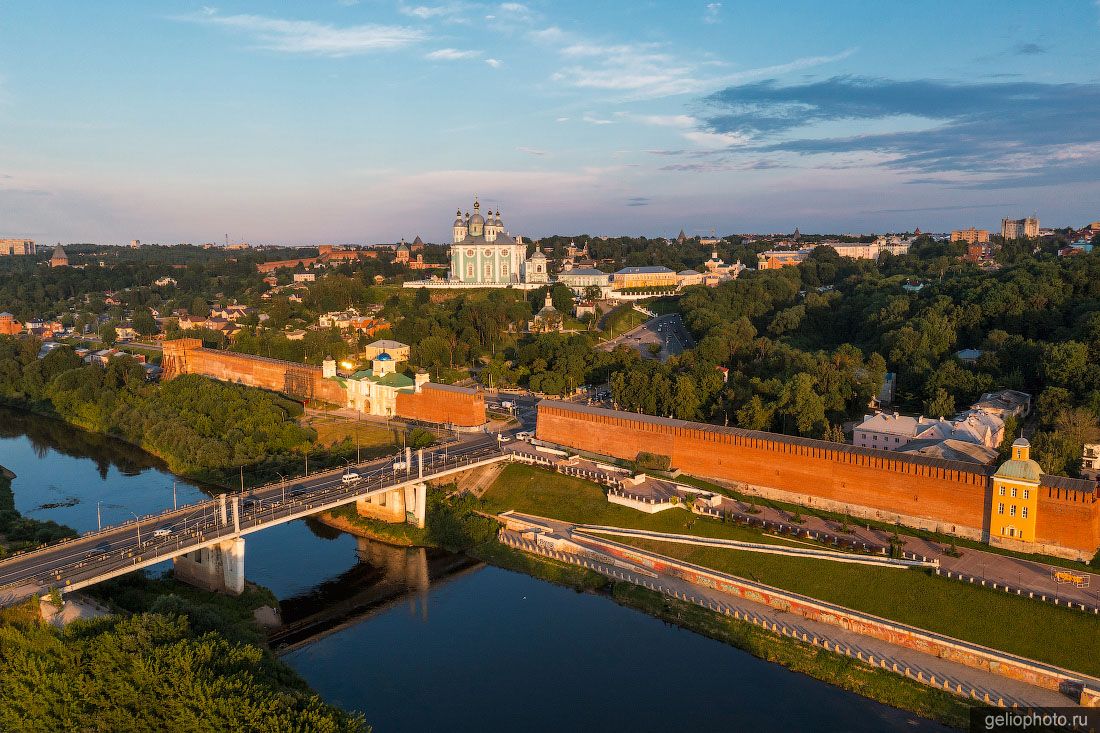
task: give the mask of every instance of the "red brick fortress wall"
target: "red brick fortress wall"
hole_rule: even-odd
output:
[[[895,517],[916,518],[924,525],[940,526],[943,531],[967,535],[986,534],[993,468],[850,446],[815,440],[659,418],[546,400],[538,404],[537,438],[551,443],[630,460],[643,451],[670,456],[672,465],[690,474],[786,492],[805,504],[816,499],[873,511],[861,513],[892,521]],[[1100,506],[1095,489],[1088,492],[1043,487],[1038,514],[1038,542],[1076,549],[1091,555],[1100,544]]]
[[[420,393],[397,393],[396,413],[400,417],[434,423],[449,423],[459,427],[478,427],[486,423],[486,411],[483,393],[479,390],[430,383],[422,385]]]

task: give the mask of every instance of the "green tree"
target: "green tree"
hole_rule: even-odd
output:
[[[955,414],[956,409],[954,397],[943,388],[937,388],[932,398],[924,403],[924,413],[930,417],[949,417]]]

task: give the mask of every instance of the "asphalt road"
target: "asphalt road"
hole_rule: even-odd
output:
[[[622,344],[634,349],[644,358],[665,361],[671,356],[678,355],[693,345],[693,340],[687,331],[679,314],[668,314],[653,318],[614,339],[601,343],[598,348],[609,351]],[[651,345],[657,345],[661,348],[655,356],[651,350]]]
[[[65,587],[67,581],[74,584],[161,558],[166,559],[186,547],[195,547],[218,537],[235,535],[231,509],[227,509],[228,523],[220,523],[220,500],[216,498],[86,534],[75,539],[16,555],[0,562],[0,605],[7,605],[54,586]],[[351,496],[359,496],[415,477],[415,465],[409,473],[394,470],[394,461],[404,459],[400,453],[353,466],[361,478],[353,486],[344,484],[341,478],[345,469],[332,470],[311,476],[270,484],[227,497],[227,506],[235,495],[240,501],[240,529],[242,534],[258,530],[277,520],[297,515]],[[424,451],[425,475],[434,473],[433,468],[452,468],[462,463],[499,454],[502,448],[494,434],[475,434],[458,443]]]

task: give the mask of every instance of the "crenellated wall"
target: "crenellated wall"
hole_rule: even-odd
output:
[[[987,539],[992,469],[988,467],[856,447],[809,439],[660,418],[546,400],[538,404],[537,438],[543,441],[631,461],[642,451],[670,456],[673,466],[693,475],[746,484],[752,489],[784,499],[865,516],[982,539]],[[1100,547],[1100,507],[1096,490],[1081,490],[1087,483],[1056,477],[1043,477],[1074,488],[1043,487],[1038,511],[1037,542],[1048,552],[1063,548],[1088,558]]]
[[[280,392],[301,400],[319,400],[343,407],[348,404],[347,389],[335,379],[325,379],[321,367],[225,351],[203,348],[200,339],[185,338],[163,342],[164,379],[170,379],[181,374],[199,374],[223,381]],[[396,403],[396,416],[404,418],[468,428],[479,427],[486,422],[484,398],[480,390],[440,385],[429,382],[422,385],[419,392],[398,392]]]

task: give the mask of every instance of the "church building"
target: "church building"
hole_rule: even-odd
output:
[[[505,234],[500,212],[489,210],[484,217],[480,210],[480,204],[475,196],[472,215],[458,211],[453,226],[453,242],[450,249],[451,261],[450,280],[459,283],[492,286],[505,286],[525,282],[526,246],[520,237],[512,238]]]

